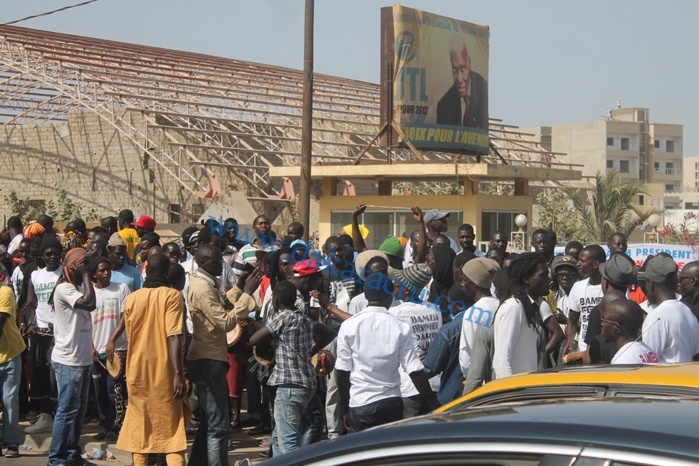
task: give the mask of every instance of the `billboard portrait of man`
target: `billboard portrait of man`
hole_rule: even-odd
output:
[[[438,102],[436,116],[436,123],[441,124],[459,126],[464,126],[488,130],[488,92],[486,79],[471,69],[471,61],[466,43],[462,35],[452,35],[449,41],[449,54],[453,80],[453,84]]]

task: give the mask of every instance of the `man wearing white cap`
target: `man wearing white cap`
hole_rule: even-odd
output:
[[[423,218],[427,236],[428,249],[431,245],[431,242],[434,237],[441,234],[443,235],[448,229],[448,225],[447,220],[450,215],[449,212],[436,209],[432,209],[424,213]],[[403,266],[404,268],[414,264],[413,257],[413,246],[412,241],[408,241],[405,247]],[[451,248],[458,254],[460,251],[458,245],[454,239],[448,236]]]

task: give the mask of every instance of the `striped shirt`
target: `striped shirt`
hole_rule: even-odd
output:
[[[243,274],[245,270],[245,265],[250,262],[254,267],[257,263],[257,260],[255,254],[258,248],[249,244],[247,244],[239,250],[234,262],[233,267],[233,271],[236,276],[236,280],[240,278]]]

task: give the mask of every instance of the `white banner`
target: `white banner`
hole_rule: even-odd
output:
[[[648,255],[656,255],[661,252],[668,253],[675,261],[678,264],[680,271],[686,263],[699,260],[699,246],[677,245],[675,244],[633,243],[628,245],[627,253],[639,266],[643,264]],[[556,247],[555,254],[560,255],[564,253],[564,247]],[[608,258],[609,252],[605,244],[601,246],[606,250]]]

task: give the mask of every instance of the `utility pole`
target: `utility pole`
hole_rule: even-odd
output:
[[[300,223],[305,227],[304,239],[308,239],[310,227],[311,170],[312,160],[312,146],[313,78],[313,45],[314,23],[314,0],[305,0],[304,48],[303,102],[302,117],[300,184]]]

